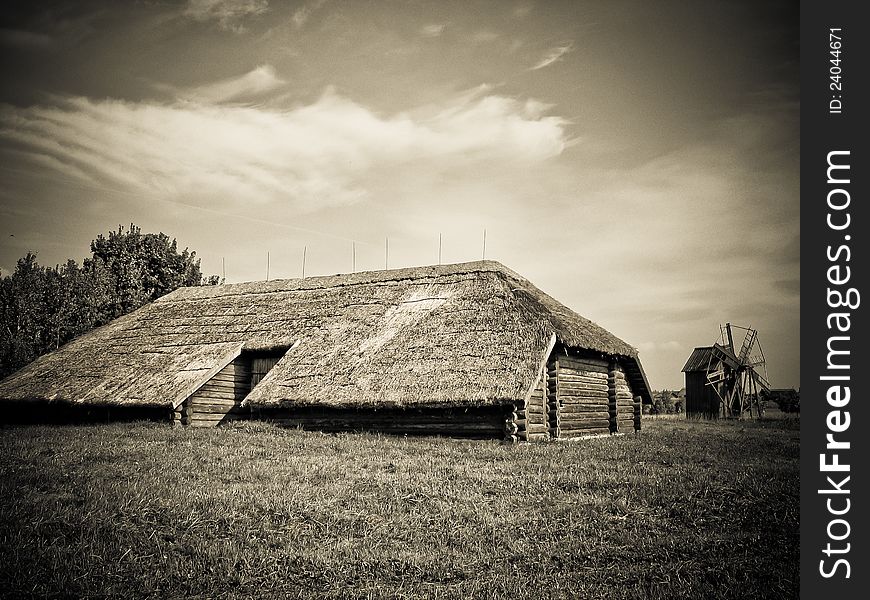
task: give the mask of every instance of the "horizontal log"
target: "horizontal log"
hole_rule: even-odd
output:
[[[407,424],[425,426],[430,424],[437,425],[442,424],[459,426],[463,427],[467,425],[503,429],[507,415],[491,413],[487,415],[455,413],[418,413],[411,411],[407,414],[400,414],[390,411],[379,412],[375,411],[317,411],[286,409],[271,410],[260,410],[261,416],[266,419],[278,421],[282,420],[305,421],[312,423],[337,423],[355,425],[368,425],[373,424],[400,425]]]
[[[609,427],[601,427],[597,428],[593,428],[582,430],[572,430],[560,431],[560,437],[567,439],[578,438],[593,435],[605,435],[610,433]]]
[[[196,406],[204,404],[221,405],[230,407],[239,405],[241,401],[231,398],[219,398],[197,397],[191,397],[190,402],[191,406]]]
[[[251,371],[246,369],[225,369],[215,374],[215,377],[228,377],[245,379],[250,381],[251,375]]]
[[[559,397],[560,405],[575,404],[584,404],[604,406],[610,404],[606,396],[575,395],[563,395]]]
[[[199,422],[216,422],[234,420],[243,420],[249,418],[249,414],[236,414],[230,413],[226,414],[218,413],[204,413],[196,412],[190,416],[190,423]]]
[[[225,390],[236,391],[249,391],[250,387],[248,386],[219,381],[210,380],[201,386],[199,389]]]
[[[499,436],[503,434],[504,424],[495,425],[484,423],[394,423],[380,422],[358,423],[343,421],[334,421],[303,419],[269,419],[269,421],[279,425],[326,431],[380,431],[392,433],[445,434],[487,434]]]
[[[537,404],[530,404],[532,403],[526,405],[525,412],[533,414],[541,414],[545,412],[545,406],[543,403]]]
[[[599,358],[589,357],[563,356],[558,356],[556,360],[560,364],[569,364],[589,365],[608,369],[611,363],[609,360]]]
[[[599,404],[566,404],[559,408],[559,413],[562,415],[567,415],[577,413],[589,413],[602,412],[609,413],[609,409],[607,405]]]
[[[610,419],[610,413],[606,410],[600,410],[598,411],[592,411],[568,413],[562,413],[561,418],[561,422],[571,421],[575,421],[595,419]]]
[[[558,393],[564,393],[570,391],[583,391],[599,393],[605,395],[608,393],[608,389],[607,385],[603,385],[583,383],[574,383],[564,382],[560,380],[557,390]]]
[[[537,433],[533,434],[527,434],[527,441],[532,442],[538,442],[547,441],[550,437],[548,433]]]
[[[530,435],[533,434],[542,434],[548,431],[548,424],[528,424],[525,431]]]
[[[197,393],[190,397],[190,402],[199,401],[205,401],[210,402],[214,401],[221,402],[239,402],[245,398],[247,394],[220,393],[216,392],[207,391],[202,393]]]
[[[597,412],[590,412],[578,413],[562,414],[561,417],[560,422],[564,423],[567,422],[576,422],[594,420],[609,420],[612,416],[608,411],[599,411]]]
[[[213,405],[206,404],[204,405],[195,405],[193,414],[197,415],[206,413],[221,414],[250,414],[250,411],[247,407],[243,408],[239,406]]]
[[[575,392],[564,393],[559,395],[558,399],[561,404],[572,403],[609,404],[610,400],[607,395],[573,391]]]
[[[251,379],[240,379],[217,377],[208,380],[204,385],[209,385],[207,384],[247,388],[251,387]]]
[[[607,380],[596,380],[588,378],[563,376],[560,376],[557,381],[557,387],[560,387],[567,384],[567,385],[578,386],[578,387],[587,386],[598,388],[608,389],[609,387]]]
[[[559,427],[564,430],[583,429],[593,427],[608,427],[613,423],[606,417],[601,418],[595,418],[575,420],[568,420],[564,419],[560,422]]]
[[[527,425],[532,424],[538,424],[547,422],[543,414],[533,414],[528,416],[522,415],[518,415],[518,420],[522,420],[526,422]]]
[[[602,385],[607,385],[608,381],[607,377],[603,375],[595,373],[580,375],[567,372],[561,372],[557,378],[560,381],[587,383],[592,383]]]
[[[581,370],[563,367],[561,367],[556,374],[555,378],[558,379],[571,376],[580,377],[585,377],[598,379],[605,384],[607,383],[607,375],[606,371],[600,370]]]

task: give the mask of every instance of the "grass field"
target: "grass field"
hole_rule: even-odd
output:
[[[249,423],[213,430],[186,430],[151,424],[0,428],[0,597],[35,596],[405,598],[511,597],[516,598],[792,598],[798,594],[798,420],[717,424],[662,420],[647,422],[642,433],[566,443],[508,446],[496,442],[311,433]]]

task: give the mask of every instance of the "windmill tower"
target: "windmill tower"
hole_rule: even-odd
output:
[[[764,353],[756,330],[727,323],[720,327],[720,340],[711,346],[695,348],[683,369],[686,374],[686,416],[703,416],[709,418],[727,417],[738,418],[758,418],[762,417],[761,394],[770,390]],[[735,344],[735,333],[743,335],[739,350]]]

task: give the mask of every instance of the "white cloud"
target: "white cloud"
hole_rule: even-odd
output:
[[[228,102],[237,102],[255,99],[286,84],[284,80],[278,77],[274,68],[270,65],[262,65],[241,76],[229,78],[213,83],[180,91],[178,95],[183,99],[208,104]]]
[[[436,37],[440,36],[443,32],[447,24],[442,23],[440,24],[429,24],[421,28],[420,32],[423,36],[428,37]]]
[[[245,31],[240,22],[245,18],[258,15],[267,11],[269,7],[268,0],[189,0],[183,14],[198,21],[216,20],[223,29],[232,30],[238,32]]]
[[[529,70],[537,70],[548,66],[562,59],[564,55],[573,50],[573,44],[569,43],[567,44],[555,47],[549,50],[547,54],[537,63]]]
[[[563,120],[541,114],[541,106],[498,95],[463,94],[423,117],[406,114],[382,116],[361,105],[327,90],[316,102],[288,110],[280,110],[187,101],[170,104],[138,103],[77,97],[57,100],[57,106],[0,107],[0,134],[7,145],[36,158],[41,166],[83,180],[103,182],[114,189],[215,207],[240,207],[279,201],[292,214],[352,203],[368,196],[371,178],[389,179],[395,171],[409,171],[423,164],[428,172],[447,172],[492,164],[517,169],[544,161],[561,153],[566,143]],[[217,100],[227,96],[215,93]]]

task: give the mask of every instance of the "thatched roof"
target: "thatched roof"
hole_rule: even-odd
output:
[[[450,404],[478,405],[521,400],[533,384],[554,335],[563,346],[622,358],[644,396],[650,393],[633,348],[596,324],[581,317],[496,261],[206,287],[182,288],[107,325],[79,337],[0,382],[0,400],[64,400],[76,403],[175,406],[245,349],[292,348],[245,399],[250,405],[325,404],[332,406]]]

